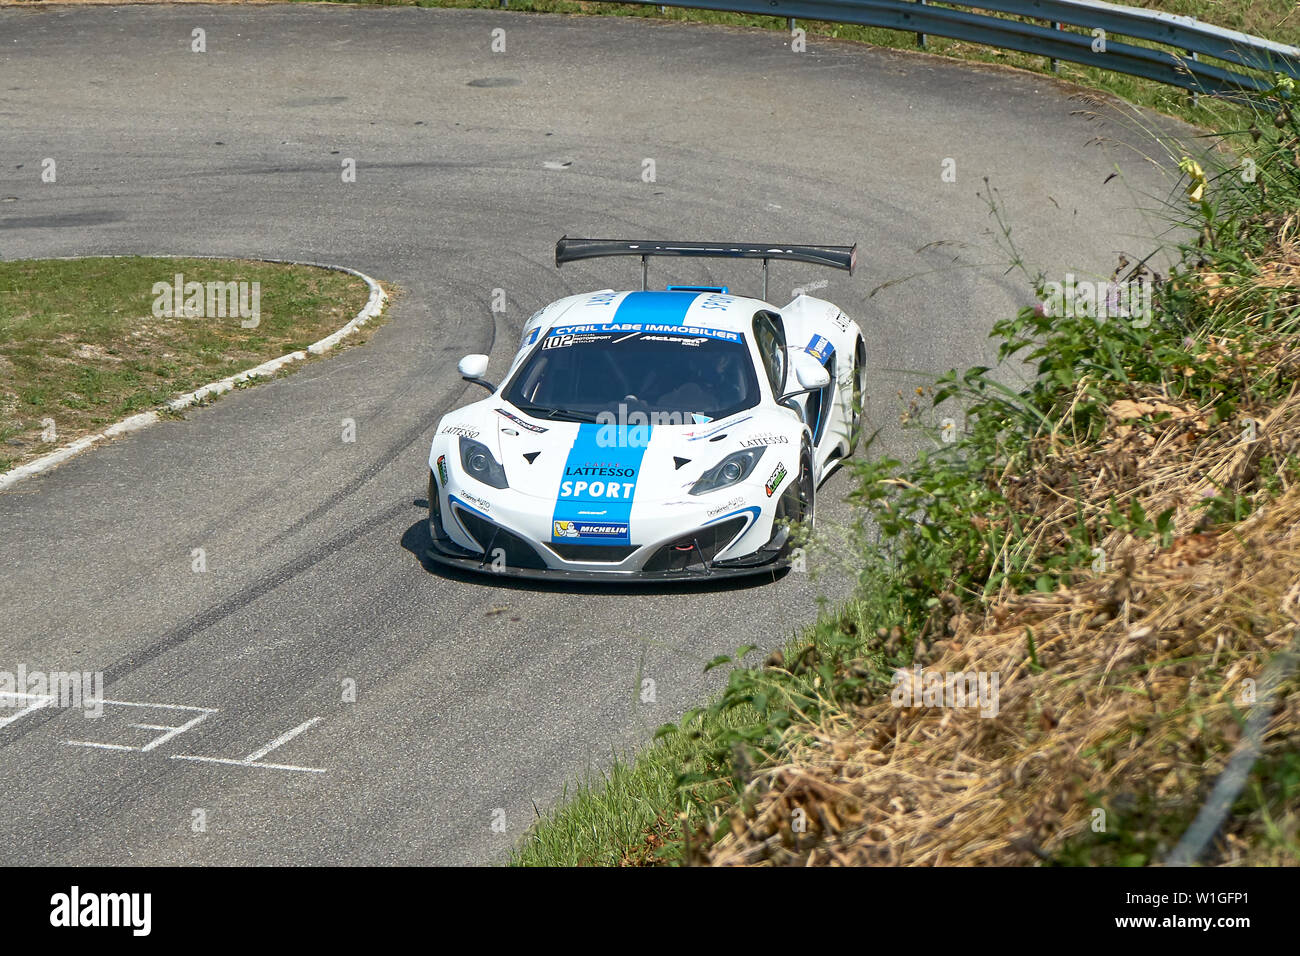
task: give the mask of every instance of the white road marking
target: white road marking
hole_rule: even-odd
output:
[[[137,702],[103,699],[97,703],[114,706],[191,712],[198,714],[181,725],[164,725],[148,723],[129,723],[129,728],[161,732],[159,736],[142,746],[125,745],[98,741],[64,740],[65,745],[123,752],[147,752],[152,751],[198,725],[212,714],[218,713],[219,709],[173,704]],[[327,773],[328,769],[262,762],[262,758],[284,745],[320,722],[321,717],[315,717],[286,732],[242,759],[236,759],[194,755],[171,755],[171,759],[176,759],[245,767],[255,767],[296,772]],[[0,697],[27,703],[18,712],[0,719],[0,729],[28,714],[51,705],[55,700],[53,696],[14,692],[0,692]]]
[[[180,734],[190,729],[208,717],[212,711],[202,713],[180,726],[141,725],[135,724],[130,726],[141,728],[168,731],[141,748],[142,752],[148,752],[169,741]]]
[[[321,721],[321,717],[316,717],[309,720],[276,739],[266,746],[245,758],[246,762],[254,762],[258,760]]]
[[[282,746],[320,721],[322,717],[315,717],[294,728],[243,759],[220,758],[216,757],[191,755],[172,755],[171,759],[176,759],[214,763],[237,766],[248,766],[282,770],[318,773],[326,773],[327,769],[289,765],[272,764],[259,762],[261,758]]]
[[[47,695],[36,695],[24,693],[8,692],[0,692],[0,697],[32,701],[16,713],[0,720],[0,729],[26,715],[42,708],[50,704],[55,699]]]
[[[172,755],[171,759],[205,762],[245,767],[255,767],[259,768],[318,773],[327,773],[327,769],[257,762],[252,762],[247,760],[190,755]]]
[[[65,744],[111,750],[149,752],[195,726],[217,711],[216,709],[181,705],[105,700],[100,701],[104,705],[180,711],[198,712],[198,716],[180,725],[161,725],[134,723],[127,725],[132,728],[164,732],[143,746],[133,746],[96,742],[65,740]]]
[[[110,705],[143,708],[151,708],[177,710],[199,711],[210,714],[217,713],[219,709],[198,707],[189,705],[183,705],[121,701],[104,699],[102,703]]]

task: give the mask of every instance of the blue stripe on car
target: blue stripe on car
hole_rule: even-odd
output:
[[[686,313],[701,293],[648,291],[646,292],[631,292],[626,295],[615,312],[612,321],[619,323],[655,323],[665,325],[679,325],[684,324]]]
[[[630,516],[641,465],[647,443],[602,444],[599,437],[605,425],[583,423],[579,425],[577,434],[566,460],[552,520],[552,541],[583,545],[630,544]]]
[[[757,506],[751,506],[742,508],[709,520],[704,523],[705,526],[731,519],[737,515],[749,515],[750,520],[745,527],[745,531],[755,521],[761,516],[761,507]]]

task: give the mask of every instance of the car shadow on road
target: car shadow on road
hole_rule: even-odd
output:
[[[421,517],[402,534],[401,546],[417,558],[428,574],[448,580],[499,589],[539,591],[580,594],[598,594],[615,596],[678,593],[740,591],[769,585],[784,578],[790,571],[784,568],[773,572],[740,577],[728,577],[713,581],[706,579],[630,584],[614,581],[575,581],[520,578],[469,571],[435,562],[427,555],[432,543],[426,518]],[[428,500],[422,498],[413,500],[412,505],[427,512]]]

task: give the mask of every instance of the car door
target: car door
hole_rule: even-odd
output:
[[[783,323],[779,314],[766,310],[761,310],[753,316],[752,326],[755,343],[759,351],[767,378],[775,401],[779,400],[784,393],[787,373],[787,360],[785,334]]]

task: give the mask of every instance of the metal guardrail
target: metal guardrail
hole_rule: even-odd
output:
[[[790,20],[815,20],[885,28],[917,34],[920,43],[927,34],[1002,48],[1124,73],[1206,94],[1226,94],[1267,90],[1274,84],[1270,74],[1276,72],[1300,80],[1300,49],[1205,23],[1189,17],[1089,0],[956,0],[940,7],[922,0],[619,0],[643,5],[668,6],[780,17]],[[1112,40],[1113,35],[1159,44],[1170,49],[1155,49]],[[971,11],[980,10],[1045,21],[1039,24]],[[1210,57],[1227,65],[1203,62],[1200,57]],[[1060,27],[1082,28],[1082,33]]]

